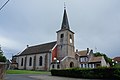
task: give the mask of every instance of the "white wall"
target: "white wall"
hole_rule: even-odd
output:
[[[101,66],[107,66],[107,64],[103,56],[102,55]]]
[[[24,69],[24,68],[25,56],[19,56],[18,59],[18,69]],[[21,66],[21,61],[23,57],[23,66]]]
[[[44,54],[36,54],[36,70],[44,70],[45,64],[45,57],[46,53],[42,53]],[[39,66],[39,59],[41,55],[42,57],[42,66]]]
[[[33,66],[34,62],[33,64],[34,60],[34,56],[36,55],[27,55],[26,58],[27,56],[26,65],[26,69],[28,70],[32,70],[33,68]],[[29,60],[31,56],[32,60],[32,64],[33,65],[29,66]]]

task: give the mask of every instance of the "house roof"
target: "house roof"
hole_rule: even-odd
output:
[[[87,50],[82,50],[84,51],[80,51],[77,53],[81,56],[87,56],[88,52],[87,54]]]
[[[91,62],[101,62],[102,58],[102,56],[97,56],[99,57],[93,57],[88,61]]]
[[[51,49],[56,45],[56,41],[48,43],[32,46],[28,47],[19,55],[26,55],[39,53],[43,53],[50,52]]]
[[[120,62],[120,57],[117,57],[113,58],[114,61],[116,61]]]

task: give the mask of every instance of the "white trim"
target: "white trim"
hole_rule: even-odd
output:
[[[68,56],[65,56],[67,57],[65,57],[60,61],[64,61]]]
[[[81,55],[77,53],[76,53],[79,57]]]
[[[68,57],[72,58],[73,60],[73,57],[69,56],[64,57],[61,61],[63,61]]]
[[[21,55],[22,52],[28,48],[25,48],[17,54],[18,56]],[[29,47],[28,47],[29,48]]]
[[[57,45],[56,43],[55,45],[51,50],[53,51]]]

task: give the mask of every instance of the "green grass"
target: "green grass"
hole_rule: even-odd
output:
[[[9,74],[50,74],[50,72],[44,71],[36,71],[24,70],[7,70],[6,73]]]

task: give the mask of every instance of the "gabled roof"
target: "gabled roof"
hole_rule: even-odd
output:
[[[120,57],[117,57],[113,58],[114,61],[116,61],[120,62]]]
[[[97,56],[99,57],[93,57],[88,61],[91,62],[101,62],[102,58],[102,56]]]
[[[87,56],[88,52],[87,54],[87,50],[82,50],[84,51],[80,51],[77,53],[81,56]]]
[[[32,46],[29,47],[24,50],[20,55],[27,55],[31,54],[44,53],[51,52],[49,51],[53,49],[52,48],[56,45],[56,41],[54,42],[52,42],[38,45]]]

